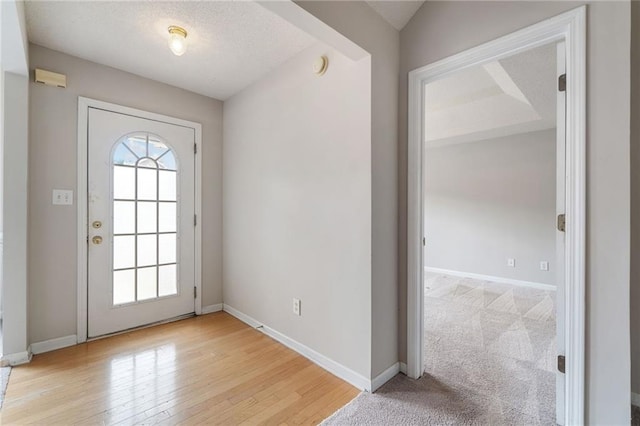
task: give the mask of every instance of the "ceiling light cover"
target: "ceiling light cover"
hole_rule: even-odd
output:
[[[171,26],[167,29],[170,35],[168,45],[172,52],[177,56],[182,56],[186,52],[187,48],[187,43],[186,39],[187,35],[187,31],[181,27],[175,26]]]

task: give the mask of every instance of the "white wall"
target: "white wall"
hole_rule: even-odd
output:
[[[427,241],[425,248],[425,266],[430,267],[555,285],[555,148],[555,129],[428,149],[425,156],[425,233]],[[549,271],[541,271],[538,264],[543,260],[549,262]],[[507,266],[507,258],[515,258],[515,267]]]
[[[590,424],[629,424],[630,414],[629,274],[630,264],[630,145],[629,141],[630,125],[630,1],[602,2],[588,2],[587,43],[587,207],[586,326],[586,421]],[[407,73],[411,70],[473,47],[576,7],[585,2],[485,2],[481,1],[455,2],[427,1],[401,32],[400,127],[400,176],[406,176],[407,118]],[[400,284],[401,318],[400,351],[404,360],[406,349],[406,273],[401,267],[402,277]],[[403,250],[406,245],[406,179],[400,179],[401,264],[406,266],[406,256]]]
[[[371,54],[372,67],[371,74],[371,182],[372,211],[371,224],[372,258],[371,267],[371,304],[372,349],[371,376],[375,377],[398,362],[398,270],[405,267],[398,263],[398,179],[406,179],[398,174],[398,146],[397,142],[398,118],[397,114],[399,57],[399,33],[363,1],[305,1],[297,4],[363,48]]]
[[[354,62],[329,48],[319,44],[294,57],[261,80],[224,102],[224,199],[224,303],[351,369],[365,378],[369,378],[371,362],[371,184],[370,58]],[[329,57],[329,70],[319,78],[311,72],[312,61],[323,53]],[[302,300],[302,314],[299,318],[292,313],[292,301],[294,297]]]
[[[223,102],[31,44],[30,49],[31,68],[42,68],[67,75],[67,89],[62,89],[31,82],[29,111],[30,115],[29,192],[30,213],[29,218],[30,239],[29,256],[30,283],[29,296],[30,342],[36,342],[76,334],[77,329],[76,266],[76,206],[53,206],[51,202],[52,189],[76,189],[76,164],[78,95],[201,123],[203,132],[202,143],[202,195],[203,267],[202,298],[204,306],[222,303],[222,103]]]

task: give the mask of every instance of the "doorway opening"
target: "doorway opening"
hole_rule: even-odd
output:
[[[557,126],[558,121],[564,122],[564,92],[558,90],[558,77],[564,74],[564,43],[555,42],[507,57],[465,69],[425,85],[424,180],[424,372],[434,381],[468,394],[469,400],[482,399],[486,401],[483,419],[502,424],[553,423],[562,416],[562,388],[556,391],[556,355],[563,352],[562,335],[556,333],[556,317],[562,317],[564,278],[564,233],[556,228],[557,212],[564,212],[564,125]]]
[[[508,394],[520,404],[530,404],[519,411],[529,412],[542,399],[550,399],[546,412],[560,424],[582,423],[584,418],[585,156],[585,7],[581,7],[501,38],[413,71],[409,75],[408,205],[407,371],[408,377],[419,378],[425,371],[425,361],[437,336],[427,334],[442,317],[425,307],[425,296],[449,295],[450,300],[432,300],[441,307],[457,298],[478,310],[467,321],[477,334],[459,326],[459,341],[474,342],[513,366],[523,358],[539,362],[551,392],[538,394],[538,381],[531,378],[533,368],[527,371],[536,391],[527,387],[527,395]],[[478,202],[491,197],[498,199],[506,193],[502,180],[512,187],[511,196],[532,195],[530,187],[538,188],[540,198],[528,207],[520,201],[521,218],[531,215],[542,199],[546,200],[545,239],[539,231],[523,237],[507,231],[510,242],[494,236],[493,249],[472,244],[468,238],[487,243],[492,235],[477,236],[479,225],[472,223],[484,217],[495,221],[494,230],[525,229],[523,222],[513,224],[486,206],[454,205],[453,214],[430,210],[425,206],[439,208],[432,193],[461,192]],[[556,111],[550,116],[557,128],[533,125],[544,121],[545,113],[541,114],[507,70],[518,55],[544,50],[545,46],[555,48],[557,65],[554,77]],[[448,123],[441,111],[501,96],[508,98],[510,105],[501,107],[511,122],[499,126],[485,115],[499,107],[486,105],[472,115],[466,133],[482,135],[471,137],[458,130],[464,121],[455,113],[444,129],[437,126]],[[435,106],[428,105],[429,84],[458,76],[458,82],[449,89],[449,95],[471,83],[477,83],[478,77],[459,77],[474,70],[491,83],[477,89],[472,95],[462,93]],[[544,190],[540,180],[529,181],[506,173],[539,170],[531,164],[540,163],[545,156],[525,150],[545,147],[554,159],[546,165],[546,180],[554,183]],[[452,347],[445,357],[464,359],[468,372],[482,367],[481,360]],[[485,320],[501,309],[519,317],[502,329]],[[533,329],[537,338],[547,343],[545,350],[534,355],[531,338]],[[429,173],[441,173],[442,188],[429,187]],[[487,155],[488,148],[482,149],[477,140],[492,141],[493,155]],[[525,147],[520,159],[506,149],[517,145]],[[446,157],[468,161],[448,168]],[[430,253],[428,247],[431,242],[445,245]],[[472,217],[452,222],[456,217],[473,211]],[[429,373],[438,365],[432,352],[432,365],[426,365]],[[430,169],[430,163],[440,155],[441,164]],[[536,317],[543,325],[522,323]],[[480,380],[475,384],[491,390],[491,385]],[[468,375],[462,379],[473,385],[473,375]],[[428,227],[435,223],[436,232],[430,236]],[[547,248],[545,254],[538,249],[532,249],[536,244]],[[454,247],[445,260],[447,244]],[[503,126],[503,134],[490,129]],[[516,274],[516,270],[529,273],[529,277]],[[469,186],[462,191],[464,175]],[[464,304],[457,306],[458,312],[465,310]],[[443,335],[454,334],[450,328]],[[557,333],[556,349],[552,344]],[[521,132],[512,131],[520,125]],[[524,73],[532,71],[522,66]],[[546,138],[546,143],[534,144]]]

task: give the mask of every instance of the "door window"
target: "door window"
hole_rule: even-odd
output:
[[[149,133],[135,133],[124,137],[114,145],[112,157],[112,201],[113,233],[112,270],[113,274],[112,299],[113,307],[178,294],[177,275],[178,227],[177,160],[174,152],[161,138]]]

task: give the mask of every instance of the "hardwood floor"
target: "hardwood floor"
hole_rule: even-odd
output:
[[[124,334],[35,356],[30,364],[13,368],[1,416],[2,424],[225,424],[317,424],[359,394],[357,389],[327,372],[298,354],[225,313],[219,312]]]

